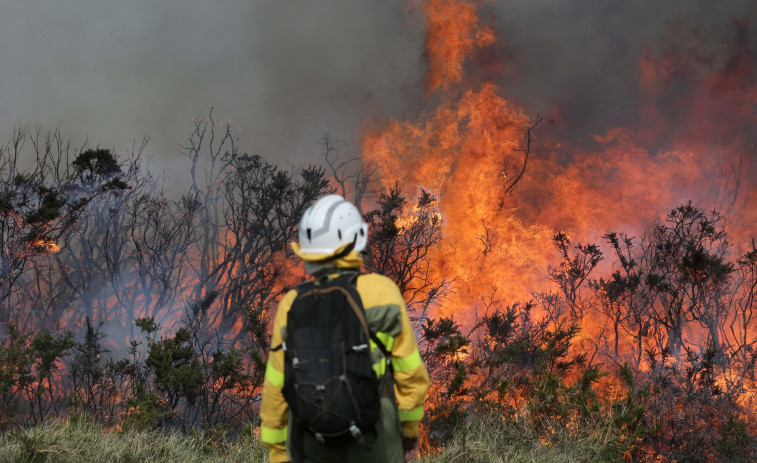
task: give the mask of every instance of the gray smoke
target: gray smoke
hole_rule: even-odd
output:
[[[326,131],[343,140],[357,153],[355,138],[361,121],[376,111],[396,117],[421,74],[422,29],[407,22],[403,1],[369,2],[340,2],[227,0],[218,2],[195,0],[104,2],[95,0],[39,1],[1,1],[0,12],[0,60],[3,70],[0,82],[0,134],[5,139],[19,122],[59,128],[67,136],[124,151],[145,134],[151,138],[146,155],[167,160],[177,157],[176,144],[185,140],[194,116],[206,115],[211,106],[218,121],[232,120],[244,150],[272,159],[302,162],[316,156],[318,138]]]
[[[17,123],[39,124],[47,128],[59,127],[64,135],[125,152],[144,134],[152,138],[145,153],[157,165],[176,173],[176,144],[185,140],[194,116],[204,116],[212,105],[216,119],[233,121],[244,151],[260,154],[271,160],[304,163],[318,161],[318,139],[325,131],[345,142],[345,152],[356,155],[360,124],[369,116],[413,117],[423,102],[423,25],[418,15],[408,15],[406,1],[359,2],[344,0],[320,1],[183,0],[108,2],[97,0],[0,0],[0,135],[4,141]],[[733,19],[741,18],[749,32],[754,32],[757,9],[753,1],[679,0],[675,1],[561,0],[482,2],[484,21],[495,25],[505,46],[496,52],[502,60],[492,67],[505,95],[520,101],[532,114],[560,111],[576,140],[636,117],[638,64],[644,49],[658,51],[674,40],[684,43],[695,35],[715,59],[727,56],[733,44]],[[756,40],[753,33],[748,38],[754,50]]]
[[[538,0],[540,1],[496,3],[497,28],[507,45],[513,68],[503,81],[503,87],[516,97],[532,112],[547,114],[559,109],[565,122],[578,137],[601,132],[608,128],[624,126],[638,118],[638,87],[640,62],[645,51],[657,56],[671,49],[686,51],[695,49],[700,58],[714,68],[721,68],[739,45],[735,22],[741,20],[751,34],[746,37],[752,50],[757,49],[757,4],[748,0],[722,2],[713,0],[641,1],[595,0]]]

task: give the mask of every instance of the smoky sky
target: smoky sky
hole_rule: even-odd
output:
[[[546,0],[533,2],[512,2],[496,7],[497,28],[508,45],[513,71],[501,84],[531,112],[548,114],[560,111],[564,122],[578,138],[614,127],[622,127],[639,118],[639,65],[644,53],[659,55],[671,50],[680,53],[695,49],[699,59],[710,61],[709,66],[715,69],[721,68],[744,39],[754,52],[757,39],[754,34],[757,18],[757,4],[749,1],[731,1],[695,0],[691,1]],[[737,37],[737,22],[745,26],[747,37]]]
[[[165,164],[172,176],[181,162],[175,146],[186,139],[194,116],[206,116],[211,106],[217,121],[231,120],[243,150],[277,162],[306,163],[319,161],[318,139],[326,132],[342,141],[344,154],[357,155],[360,125],[369,117],[415,118],[424,107],[423,16],[413,13],[414,3],[396,0],[368,1],[135,0],[127,1],[79,0],[0,0],[0,134],[5,140],[17,124],[39,125],[46,129],[59,128],[64,136],[125,152],[144,135],[151,137],[144,154],[156,165]],[[660,50],[673,41],[696,40],[715,59],[727,57],[733,44],[734,20],[744,24],[753,50],[757,7],[753,1],[502,0],[482,3],[482,21],[496,27],[499,44],[492,57],[480,56],[487,73],[500,84],[502,94],[520,103],[530,114],[560,112],[576,140],[637,117],[639,59],[644,50]]]

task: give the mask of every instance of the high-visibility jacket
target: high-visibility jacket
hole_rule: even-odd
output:
[[[387,277],[377,274],[363,274],[358,277],[356,286],[363,303],[369,328],[384,344],[390,355],[395,395],[402,434],[407,437],[418,437],[419,423],[423,416],[423,403],[429,384],[429,376],[421,358],[403,299],[398,287]],[[269,449],[270,461],[276,463],[288,461],[287,450],[289,408],[282,394],[284,379],[284,350],[277,350],[269,354],[265,376],[261,409],[261,439]],[[296,296],[296,290],[290,290],[281,301],[274,320],[271,345],[276,347],[282,343],[282,336],[285,332],[288,312]],[[385,374],[386,362],[379,348],[371,341],[374,370],[379,378]]]

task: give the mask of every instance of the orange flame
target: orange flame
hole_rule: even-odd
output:
[[[590,148],[574,146],[572,141],[546,138],[548,130],[538,131],[539,149],[527,158],[527,130],[534,122],[524,109],[504,98],[496,84],[465,82],[466,66],[474,64],[473,55],[496,41],[494,31],[479,20],[476,2],[461,0],[430,0],[422,3],[427,23],[425,57],[427,61],[426,92],[438,97],[413,120],[373,120],[366,124],[361,141],[363,159],[376,165],[388,189],[397,180],[410,195],[420,186],[438,196],[443,223],[443,240],[430,257],[433,277],[453,282],[452,292],[436,315],[457,315],[458,319],[469,320],[481,298],[495,296],[509,304],[530,299],[532,291],[546,289],[546,267],[556,258],[550,239],[557,230],[567,230],[574,243],[600,242],[603,234],[611,230],[637,235],[647,223],[690,199],[708,209],[736,207],[743,220],[729,228],[734,241],[744,240],[757,224],[757,194],[752,186],[738,191],[740,152],[736,135],[755,122],[752,112],[757,88],[740,83],[751,65],[741,51],[717,78],[698,69],[704,91],[692,103],[696,111],[687,124],[650,150],[651,142],[663,130],[673,131],[671,126],[657,122],[661,115],[653,110],[656,85],[664,85],[678,64],[649,55],[642,60],[642,86],[649,97],[647,127],[614,129],[592,138]],[[704,108],[717,101],[713,107],[721,117],[730,106],[743,118],[735,128],[707,117]],[[506,188],[528,160],[528,169],[511,195]],[[737,191],[741,202],[734,205]],[[738,94],[747,102],[736,101]]]
[[[53,240],[39,239],[32,244],[41,248],[45,248],[48,252],[56,253],[60,252],[61,249]]]
[[[451,85],[460,82],[463,77],[463,64],[473,51],[478,48],[495,43],[495,35],[491,28],[482,26],[476,13],[476,2],[453,0],[427,0],[423,4],[427,20],[428,28],[425,47],[429,70],[426,80],[427,92],[432,93],[437,90],[447,88]]]

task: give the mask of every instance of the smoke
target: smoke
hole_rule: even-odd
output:
[[[223,2],[183,1],[102,3],[92,0],[47,1],[33,0],[22,2],[3,1],[0,23],[0,60],[3,64],[3,77],[0,81],[0,132],[5,138],[18,122],[61,128],[64,135],[123,150],[145,134],[152,138],[146,153],[153,158],[177,158],[175,144],[184,140],[193,118],[214,106],[217,117],[234,121],[243,149],[275,161],[309,162],[318,160],[317,140],[324,131],[344,141],[349,152],[356,153],[360,123],[373,114],[394,118],[418,110],[423,100],[423,26],[415,1],[355,2],[345,1],[312,2],[305,0],[278,2],[228,0]],[[495,28],[499,43],[480,58],[505,92],[533,112],[559,116],[566,133],[579,140],[639,116],[638,64],[645,50],[660,52],[673,41],[684,46],[698,40],[717,66],[733,51],[733,19],[741,18],[754,51],[753,31],[757,9],[751,1],[572,1],[540,0],[481,2],[485,19]]]
[[[342,154],[350,158],[359,152],[359,138],[367,120],[413,120],[436,109],[438,96],[427,94],[426,74],[431,64],[424,52],[426,25],[420,0],[373,2],[328,1],[254,2],[235,0],[213,3],[200,1],[124,2],[106,6],[93,0],[5,2],[0,20],[0,60],[4,69],[0,85],[0,138],[5,140],[18,122],[60,128],[64,136],[116,149],[123,156],[144,135],[151,137],[144,156],[155,175],[167,177],[167,188],[180,183],[189,168],[175,146],[185,141],[194,116],[205,117],[212,106],[217,121],[231,120],[242,151],[259,154],[274,162],[300,165],[321,162],[318,141],[325,131],[343,142]],[[644,175],[666,161],[657,158],[672,149],[693,145],[710,150],[707,171],[728,171],[729,165],[740,166],[718,182],[725,190],[703,195],[727,197],[733,189],[748,203],[757,204],[752,186],[757,178],[755,166],[755,70],[757,9],[752,1],[572,1],[538,0],[527,2],[499,0],[475,2],[481,23],[495,32],[493,40],[466,60],[464,80],[475,89],[483,81],[496,83],[499,95],[530,116],[545,115],[550,119],[538,129],[533,159],[549,157],[556,170],[572,168],[582,178],[580,165],[590,165],[605,149],[596,142],[621,127],[647,160]],[[690,176],[669,184],[670,198],[691,199]],[[612,182],[612,166],[597,178]],[[533,167],[524,181],[540,182]],[[755,225],[755,218],[744,222],[745,233]],[[606,199],[601,187],[594,196]],[[570,208],[561,212],[575,216]]]
[[[552,113],[559,109],[567,130],[578,138],[590,133],[600,133],[611,127],[625,126],[639,117],[639,65],[645,53],[660,54],[675,46],[681,49],[698,49],[701,58],[710,60],[712,67],[721,67],[738,46],[733,21],[740,17],[750,30],[755,27],[757,9],[752,2],[739,1],[723,3],[706,0],[687,2],[647,2],[595,1],[558,1],[502,2],[489,6],[496,14],[493,20],[504,42],[511,69],[501,82],[503,88],[535,112]],[[757,39],[753,36],[748,38],[754,50]]]
[[[155,158],[177,158],[176,143],[185,141],[194,116],[205,114],[214,106],[216,118],[233,122],[245,150],[278,161],[306,162],[318,155],[317,142],[324,130],[347,142],[354,141],[360,122],[379,106],[387,115],[401,110],[421,73],[420,50],[423,30],[407,21],[403,1],[379,2],[250,2],[246,0],[207,2],[197,0],[153,2],[143,0],[110,4],[89,0],[58,2],[35,0],[27,2],[3,2],[0,20],[0,59],[4,69],[0,87],[0,133],[6,137],[18,122],[59,128],[67,136],[123,151],[144,134],[152,138],[145,153]]]

